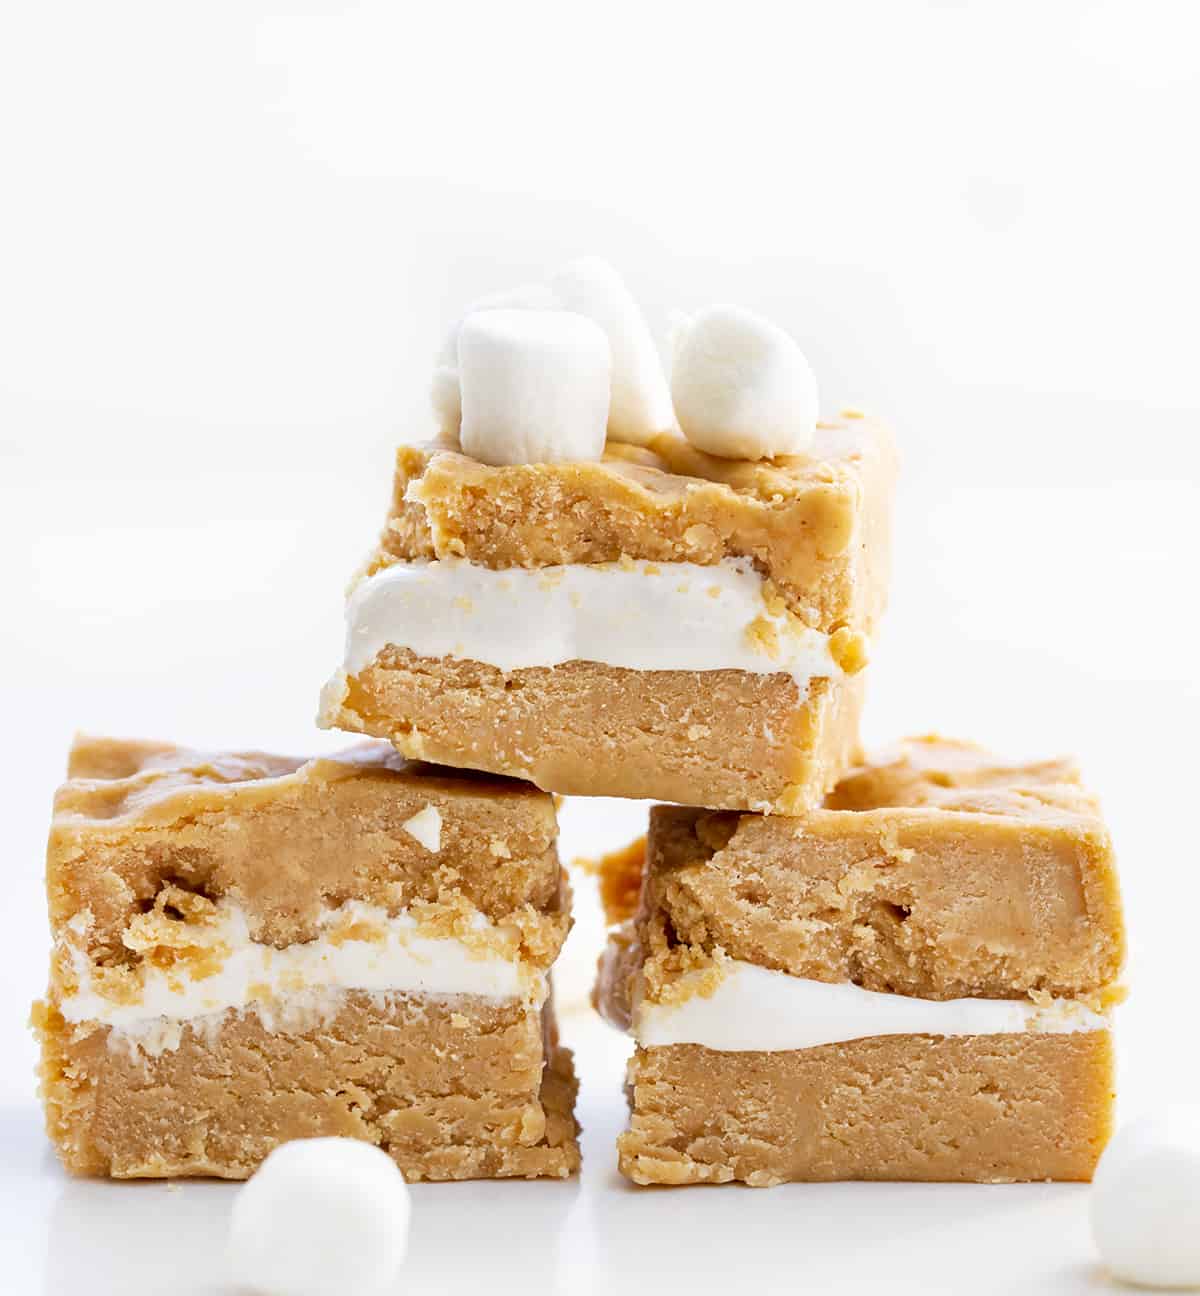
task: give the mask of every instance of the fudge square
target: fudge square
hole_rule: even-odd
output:
[[[205,754],[160,744],[80,738],[71,751],[68,780],[57,793],[48,851],[47,885],[53,944],[48,993],[33,1013],[42,1048],[40,1075],[48,1132],[68,1170],[84,1175],[248,1177],[276,1144],[324,1134],[362,1138],[387,1150],[409,1180],[568,1175],[579,1165],[571,1056],[557,1044],[548,972],[569,927],[569,896],[558,860],[553,799],[523,783],[408,763],[386,744],[372,742],[339,756],[301,760],[251,753]]]
[[[885,604],[895,457],[891,433],[873,419],[849,415],[819,426],[812,453],[754,462],[714,458],[674,434],[659,435],[645,448],[609,441],[601,461],[492,467],[473,461],[451,443],[399,450],[392,507],[380,545],[348,596],[346,660],[322,694],[321,724],[389,739],[408,756],[523,777],[554,793],[659,799],[712,807],[797,813],[818,803],[849,763],[855,750],[868,644]]]
[[[627,1075],[631,1122],[619,1140],[619,1168],[635,1182],[684,1184],[738,1180],[754,1185],[848,1179],[977,1181],[1088,1180],[1111,1130],[1114,1062],[1108,1020],[1125,951],[1122,912],[1110,841],[1093,800],[1068,762],[1007,766],[972,746],[927,737],[852,771],[821,809],[800,820],[662,806],[652,810],[638,910],[612,937],[600,966],[596,1006],[638,1041]],[[629,884],[609,878],[608,895],[629,895]],[[617,868],[635,868],[629,856],[612,858]]]

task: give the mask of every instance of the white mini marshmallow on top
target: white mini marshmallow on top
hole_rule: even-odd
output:
[[[459,329],[457,347],[462,406],[460,441],[464,453],[490,466],[598,460],[603,453],[609,409],[611,361],[609,343],[603,331],[593,321],[572,312],[501,309],[474,313],[465,318]]]
[[[1091,1191],[1091,1225],[1096,1246],[1111,1272],[1119,1279],[1142,1286],[1169,1289],[1200,1288],[1200,1107],[1179,1107],[1126,1124],[1106,1147],[1095,1173]]]
[[[377,1296],[392,1290],[407,1250],[410,1213],[409,1191],[400,1170],[387,1154],[367,1142],[345,1138],[327,1137],[292,1141],[277,1147],[234,1199],[228,1250],[232,1277],[239,1290],[262,1296]]]
[[[631,292],[615,268],[599,257],[587,256],[573,261],[554,273],[549,284],[528,284],[478,300],[468,310],[449,333],[437,358],[431,389],[432,402],[443,432],[451,435],[459,429],[462,415],[461,388],[457,357],[459,332],[468,315],[490,309],[566,310],[593,320],[607,336],[611,355],[611,385],[607,434],[612,439],[638,445],[647,445],[655,435],[676,427],[666,376],[650,329]]]
[[[551,290],[562,307],[591,318],[607,334],[612,354],[612,390],[607,432],[613,440],[644,446],[656,435],[676,427],[670,394],[658,350],[643,313],[615,267],[595,255],[577,259],[562,268],[551,278]]]
[[[452,435],[457,434],[461,419],[461,396],[458,369],[458,336],[462,323],[470,314],[493,309],[516,309],[549,310],[556,309],[558,305],[550,289],[544,284],[532,283],[487,295],[471,303],[444,339],[442,348],[437,357],[431,387],[431,399],[441,430]]]
[[[677,422],[687,439],[700,450],[721,457],[753,460],[803,452],[812,446],[818,414],[818,392],[815,377],[799,346],[786,332],[756,314],[733,306],[711,306],[675,325],[671,390]]]

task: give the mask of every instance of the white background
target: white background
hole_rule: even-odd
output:
[[[6,890],[0,1006],[0,1242],[6,1292],[217,1292],[226,1187],[67,1185],[43,1146],[32,1090],[33,1047],[21,1024],[45,974],[42,856],[50,800],[73,729],[297,751],[337,745],[311,726],[319,686],[340,656],[340,590],[381,523],[393,445],[426,429],[425,382],[442,331],[469,297],[531,278],[573,254],[599,251],[623,269],[660,335],[669,309],[729,299],[765,313],[795,332],[821,378],[826,408],[851,402],[895,421],[905,457],[892,608],[876,657],[866,735],[871,742],[931,729],[979,739],[1015,756],[1075,751],[1104,799],[1120,852],[1132,937],[1131,998],[1120,1019],[1124,1115],[1195,1096],[1194,933],[1200,882],[1193,818],[1200,705],[1196,600],[1200,435],[1196,34],[1190,5],[1128,3],[554,4],[0,3],[0,671]],[[1086,1188],[803,1188],[632,1193],[614,1177],[611,1144],[621,1119],[620,1045],[591,1023],[583,998],[599,935],[586,886],[563,980],[566,1033],[582,1052],[587,1166],[581,1185],[481,1185],[419,1190],[411,1283],[478,1292],[482,1276],[584,1294],[642,1281],[822,1290],[1089,1290],[1104,1286],[1086,1235]],[[594,853],[636,830],[641,806],[573,802],[565,814],[564,854]]]

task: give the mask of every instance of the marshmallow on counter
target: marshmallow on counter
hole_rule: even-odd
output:
[[[609,409],[611,360],[610,347],[604,332],[592,321],[573,312],[511,309],[496,309],[470,314],[460,325],[457,345],[462,407],[460,442],[465,454],[490,466],[595,460],[603,454]]]
[[[679,425],[687,439],[700,450],[720,457],[752,460],[802,452],[812,446],[818,414],[817,382],[800,348],[785,331],[749,311],[731,306],[712,306],[675,326],[671,392]]]
[[[1200,1288],[1200,1107],[1180,1107],[1123,1126],[1105,1150],[1095,1173],[1091,1193],[1091,1223],[1095,1243],[1110,1271],[1121,1280],[1152,1288]]]
[[[407,1249],[410,1211],[409,1191],[400,1170],[386,1153],[368,1143],[348,1138],[326,1137],[293,1141],[277,1147],[238,1194],[233,1206],[230,1230],[230,1261],[233,1280],[239,1289],[265,1296],[379,1296],[393,1288]]]
[[[591,318],[607,335],[612,354],[612,390],[607,433],[613,440],[644,446],[656,435],[676,427],[669,389],[654,339],[639,306],[616,269],[598,256],[587,256],[567,264],[552,277],[551,288],[561,307]]]
[[[605,332],[611,351],[611,387],[607,433],[611,439],[646,446],[655,435],[676,427],[670,395],[658,351],[644,316],[617,270],[599,257],[588,256],[569,263],[554,274],[549,284],[529,284],[485,297],[474,303],[449,333],[437,358],[431,389],[431,399],[444,435],[458,431],[462,413],[457,341],[464,321],[471,314],[492,309],[565,310],[590,319]]]

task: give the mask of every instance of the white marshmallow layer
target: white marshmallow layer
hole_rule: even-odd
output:
[[[747,560],[730,560],[711,566],[682,563],[583,564],[541,568],[493,570],[460,558],[395,564],[361,581],[347,604],[346,674],[359,673],[388,645],[408,649],[422,657],[455,657],[483,662],[504,670],[553,666],[577,659],[640,671],[737,669],[754,673],[788,672],[805,689],[812,679],[842,674],[830,652],[828,635],[809,628],[789,613],[771,613],[763,602],[762,579]],[[769,656],[763,639],[778,649]]]
[[[78,988],[61,999],[59,1007],[67,1022],[95,1022],[123,1031],[153,1036],[164,1021],[179,1022],[253,1007],[272,1030],[274,1015],[295,1001],[346,991],[478,996],[498,1000],[518,997],[540,1003],[546,994],[545,977],[519,960],[519,933],[490,924],[481,914],[474,925],[482,938],[477,948],[460,939],[420,935],[417,921],[408,913],[389,916],[384,909],[353,901],[320,913],[317,938],[280,949],[252,940],[244,911],[232,901],[222,900],[214,920],[189,932],[189,945],[212,951],[219,970],[197,978],[189,974],[186,963],[166,968],[145,964],[141,994],[132,1001],[114,1000],[100,993],[88,955],[76,945],[71,952]]]
[[[848,983],[824,983],[737,960],[727,960],[725,975],[711,994],[695,993],[681,1002],[657,1003],[642,999],[634,1005],[632,1032],[638,1043],[646,1047],[694,1043],[717,1051],[778,1051],[803,1049],[881,1035],[924,1034],[947,1036],[1006,1034],[1026,1032],[1066,1033],[1107,1029],[1107,1018],[1073,1001],[1053,1000],[1044,1007],[1027,1000],[996,1000],[969,998],[940,1001],[869,991]]]

